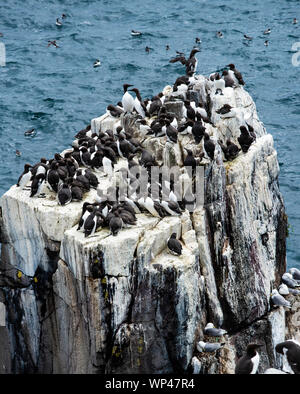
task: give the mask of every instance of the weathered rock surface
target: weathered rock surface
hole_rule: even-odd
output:
[[[129,229],[124,229],[114,238],[106,228],[87,238],[75,229],[81,213],[82,203],[72,203],[64,207],[58,206],[53,193],[47,191],[46,198],[30,198],[27,190],[20,191],[15,185],[1,198],[2,220],[1,226],[2,256],[0,271],[0,299],[6,307],[6,329],[11,342],[8,369],[14,373],[164,373],[192,371],[196,373],[234,373],[236,357],[244,351],[248,342],[259,341],[265,344],[262,351],[261,374],[269,367],[281,368],[282,360],[274,352],[274,346],[288,335],[299,336],[294,330],[292,310],[287,319],[284,310],[270,310],[270,291],[278,285],[286,266],[285,255],[286,219],[283,202],[278,185],[279,168],[272,138],[258,118],[254,102],[246,91],[241,87],[234,89],[226,88],[223,96],[211,95],[212,125],[207,125],[207,131],[217,146],[213,162],[205,156],[201,163],[205,169],[205,186],[204,205],[191,214],[187,211],[180,217],[155,218],[144,214],[138,215],[137,225]],[[178,146],[168,144],[165,138],[146,138],[142,144],[156,155],[158,162],[169,166],[183,162],[183,146],[191,147],[196,155],[203,152],[203,141],[196,147],[191,136],[180,136]],[[255,128],[256,140],[247,153],[240,153],[234,161],[226,162],[217,141],[229,138],[238,145],[239,127],[245,120]],[[226,346],[215,354],[205,355],[196,351],[196,342],[204,338],[203,330],[208,320],[227,329]],[[91,121],[92,130],[97,132],[116,128],[120,122],[106,114]],[[183,254],[179,257],[171,256],[166,250],[167,240],[173,231],[183,240]],[[205,78],[201,76],[193,92],[198,101],[206,104],[209,87]],[[223,118],[214,112],[226,102],[236,108],[236,118]],[[96,191],[91,191],[84,198],[88,201],[94,201]],[[179,114],[180,108],[170,102],[169,107]],[[134,119],[122,119],[134,125]]]

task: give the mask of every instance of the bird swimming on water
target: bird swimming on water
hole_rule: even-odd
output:
[[[134,36],[139,36],[143,34],[139,31],[133,30],[131,30],[131,35]]]
[[[249,41],[253,40],[253,37],[249,36],[245,34],[244,35],[244,39]]]
[[[34,136],[36,133],[35,129],[33,128],[31,129],[30,129],[24,132],[24,135],[27,136]]]
[[[93,67],[96,68],[94,67],[99,67],[101,64],[100,60],[98,59],[94,62]]]
[[[56,47],[57,48],[59,48],[59,46],[56,42],[56,40],[51,40],[53,41],[49,40],[48,39],[48,43],[47,47],[48,47],[52,45]]]
[[[61,27],[62,25],[62,21],[61,23],[58,17],[56,20],[56,26],[57,26]]]

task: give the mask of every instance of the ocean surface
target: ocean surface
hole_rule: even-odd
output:
[[[0,0],[0,31],[3,35],[0,40],[6,47],[6,67],[0,67],[0,133],[1,141],[0,196],[16,182],[26,162],[34,163],[44,156],[48,158],[68,147],[75,132],[86,126],[91,119],[104,113],[107,105],[119,101],[122,96],[122,83],[132,83],[139,88],[143,97],[151,96],[176,79],[184,70],[180,63],[170,64],[169,59],[176,54],[176,50],[188,53],[195,44],[195,38],[200,37],[202,41],[198,57],[198,72],[207,75],[233,62],[243,74],[247,89],[255,100],[260,118],[274,138],[280,165],[280,188],[285,201],[289,223],[289,233],[287,251],[288,265],[300,267],[300,207],[300,124],[299,77],[300,67],[292,66],[292,45],[300,41],[300,0],[254,0],[250,2],[234,0],[164,0],[97,1],[87,0],[8,0]],[[34,127],[38,133],[33,137],[25,137],[23,132]],[[62,27],[57,27],[55,22],[63,13],[67,15]],[[140,30],[143,34],[137,38],[130,35],[131,29]],[[56,40],[60,48],[47,47],[48,40]],[[99,68],[93,68],[93,62],[99,58],[102,64]],[[253,37],[252,41],[246,42],[243,38],[243,33]],[[272,30],[268,37],[262,33],[268,28]],[[217,38],[216,31],[222,31],[223,39]],[[291,23],[294,17],[299,20],[298,24]],[[21,157],[15,155],[16,150],[21,151]],[[148,54],[145,50],[146,46],[152,48]],[[265,40],[269,40],[269,46],[264,45]]]

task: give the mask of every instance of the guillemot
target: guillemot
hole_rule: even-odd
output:
[[[256,374],[259,365],[260,357],[257,351],[262,345],[253,343],[249,343],[251,344],[248,344],[246,352],[238,361],[235,368],[235,374]]]

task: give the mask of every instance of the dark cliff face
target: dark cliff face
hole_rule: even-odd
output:
[[[274,341],[284,337],[284,311],[270,311],[270,291],[278,285],[285,268],[285,243],[287,224],[283,203],[278,186],[278,165],[272,139],[258,119],[252,98],[241,88],[230,89],[224,98],[219,95],[209,96],[210,87],[204,78],[199,77],[199,84],[193,93],[197,100],[209,106],[215,126],[207,125],[207,130],[216,144],[215,160],[204,158],[201,164],[205,166],[205,192],[204,205],[191,214],[186,211],[182,216],[160,219],[140,214],[137,226],[120,232],[113,240],[107,230],[100,231],[95,239],[86,238],[73,227],[79,219],[82,204],[73,203],[66,207],[59,207],[50,198],[45,202],[29,198],[26,193],[13,187],[2,197],[2,259],[0,269],[0,302],[6,306],[6,332],[10,341],[10,349],[5,350],[8,368],[14,373],[159,373],[183,372],[190,370],[193,356],[199,360],[201,373],[233,373],[236,354],[241,354],[250,340],[265,337],[261,368],[281,363],[273,354]],[[249,151],[230,162],[225,161],[218,141],[230,138],[237,144],[241,112],[253,124],[257,139]],[[191,136],[181,136],[177,145],[169,145],[159,138],[147,138],[143,144],[154,153],[159,161],[169,165],[182,162],[183,146],[203,152],[203,142],[196,147]],[[210,321],[229,330],[225,348],[216,355],[208,356],[196,351],[196,341],[209,339],[203,335],[204,326]],[[166,243],[172,231],[180,235],[184,247],[182,258],[171,256],[166,252]],[[224,119],[214,112],[223,105],[223,99],[239,110],[236,118]],[[116,120],[106,116],[92,121],[93,128],[104,130],[112,127]],[[180,115],[183,104],[169,102],[168,108]],[[126,127],[135,127],[134,118],[129,116],[122,120]],[[85,198],[89,201],[96,197],[93,190]]]

